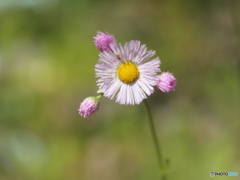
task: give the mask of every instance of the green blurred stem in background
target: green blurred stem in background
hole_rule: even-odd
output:
[[[161,180],[166,180],[167,178],[166,174],[167,166],[167,161],[166,163],[164,162],[162,154],[160,145],[158,141],[154,125],[152,116],[149,105],[146,99],[143,100],[143,105],[146,111],[147,115],[150,128],[151,134],[151,135],[153,139],[154,144],[158,158],[160,170],[160,174]]]

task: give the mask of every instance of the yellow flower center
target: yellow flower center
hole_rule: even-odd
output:
[[[123,63],[118,67],[117,72],[119,79],[123,82],[129,84],[127,83],[132,83],[137,80],[139,76],[139,72],[137,66],[131,62],[125,62]]]

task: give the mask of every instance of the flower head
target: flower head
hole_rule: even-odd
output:
[[[80,104],[80,108],[78,110],[80,115],[84,117],[85,118],[89,116],[97,111],[99,107],[99,99],[96,97],[89,97],[85,99],[84,99],[82,103]]]
[[[110,45],[111,44],[116,44],[116,40],[115,40],[114,36],[111,35],[107,33],[107,34],[104,33],[100,31],[99,32],[98,30],[97,35],[98,36],[94,37],[95,46],[101,51],[104,51],[111,50]]]
[[[148,51],[145,45],[141,45],[139,41],[130,41],[123,46],[116,44],[110,44],[111,51],[104,51],[100,53],[100,57],[99,62],[95,67],[96,77],[98,77],[97,84],[102,93],[107,97],[111,99],[116,99],[116,103],[128,105],[141,104],[142,100],[148,98],[146,97],[154,92],[154,86],[157,85],[157,73],[160,72],[159,65],[160,67],[160,61],[158,57],[154,59],[150,60],[155,54],[155,51]]]
[[[167,72],[163,72],[162,74],[158,76],[158,81],[157,85],[160,90],[166,93],[167,92],[174,91],[175,89],[175,85],[176,87],[177,82],[176,78],[172,75],[172,73]]]

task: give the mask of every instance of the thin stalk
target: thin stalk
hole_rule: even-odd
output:
[[[167,179],[166,174],[166,164],[164,162],[162,154],[160,145],[158,140],[157,137],[154,125],[152,116],[149,105],[146,99],[144,99],[143,102],[144,107],[146,111],[147,115],[150,128],[151,135],[153,140],[154,146],[157,154],[159,165],[160,170],[160,174],[161,180],[165,180]]]

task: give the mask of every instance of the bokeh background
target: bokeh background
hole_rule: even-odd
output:
[[[170,159],[169,180],[204,180],[211,179],[210,172],[240,172],[240,31],[240,1],[234,0],[170,0],[166,1],[148,0],[101,0],[0,0],[0,180],[153,180],[158,179],[158,166],[148,125],[142,105],[130,106],[122,106],[104,97],[101,101],[100,111],[86,119],[79,116],[77,109],[84,98],[96,95],[97,88],[94,67],[98,59],[98,51],[94,46],[92,37],[96,35],[97,30],[114,34],[117,41],[123,44],[127,41],[136,39],[147,45],[149,49],[154,49],[162,61],[161,70],[173,72],[178,80],[176,91],[166,94],[158,90],[148,99],[153,113],[157,134],[163,150],[164,157]],[[239,177],[215,177],[215,179],[239,179]]]

